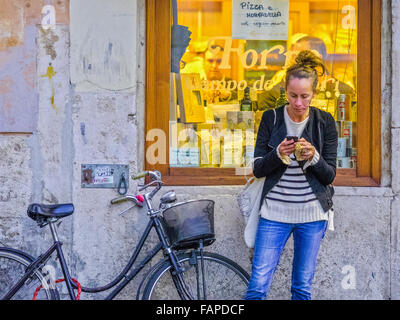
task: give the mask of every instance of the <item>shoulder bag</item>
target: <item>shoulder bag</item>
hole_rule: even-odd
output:
[[[265,180],[265,177],[259,178],[253,177],[248,180],[243,190],[238,193],[237,199],[240,211],[244,218],[246,226],[244,232],[244,238],[246,245],[250,248],[254,247],[255,238],[258,225],[259,217],[259,205],[261,200],[261,196]]]
[[[244,239],[246,244],[249,248],[253,248],[257,231],[259,219],[259,206],[261,199],[262,192],[265,180],[265,177],[257,178],[253,176],[248,180],[243,189],[238,194],[237,198],[239,209],[244,218],[246,226],[244,232]],[[274,126],[276,122],[276,112],[274,108],[274,121]],[[254,165],[254,161],[262,157],[253,158],[252,165]]]

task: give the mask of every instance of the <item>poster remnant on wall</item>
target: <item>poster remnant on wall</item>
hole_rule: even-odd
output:
[[[70,0],[70,34],[71,44],[70,63],[71,81],[76,87],[76,92],[100,92],[115,91],[134,92],[136,88],[136,67],[137,25],[131,21],[137,21],[137,1],[125,0],[84,0]]]
[[[289,0],[255,0],[251,1],[233,0],[232,3],[232,38],[235,39],[258,40],[288,40],[289,16]]]

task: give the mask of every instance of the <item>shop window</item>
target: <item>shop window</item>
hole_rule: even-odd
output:
[[[324,59],[328,71],[321,77],[317,92],[311,105],[331,113],[336,120],[339,139],[336,185],[368,186],[379,185],[380,175],[380,2],[371,0],[347,1],[332,0],[280,1],[281,5],[286,3],[288,9],[267,6],[268,1],[243,2],[232,0],[197,1],[185,0],[160,1],[147,0],[147,77],[146,128],[147,132],[146,167],[161,170],[168,183],[174,185],[211,185],[243,183],[247,165],[253,154],[256,135],[262,114],[265,110],[277,107],[285,103],[284,86],[283,82],[286,67],[301,49],[312,49]],[[261,23],[269,20],[252,18],[261,12],[266,12],[283,18],[273,20],[277,25],[282,23],[282,27],[269,37],[263,34],[257,36],[257,31],[267,27]],[[235,16],[239,4],[248,11],[248,19],[243,20]]]

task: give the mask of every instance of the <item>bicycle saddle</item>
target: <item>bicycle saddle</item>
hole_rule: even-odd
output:
[[[29,217],[36,221],[37,221],[49,218],[62,218],[71,215],[74,211],[74,207],[72,203],[62,204],[49,204],[51,205],[33,203],[28,206],[27,213]]]

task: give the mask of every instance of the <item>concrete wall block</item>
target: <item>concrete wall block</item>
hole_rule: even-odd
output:
[[[400,171],[395,169],[400,167],[400,129],[392,129],[392,143],[391,154],[392,158],[391,161],[391,165],[394,170],[393,169],[391,173],[392,175],[392,188],[394,193],[398,194],[400,191]]]
[[[130,120],[129,115],[135,112],[135,96],[131,94],[104,93],[100,94],[84,93],[75,94],[73,117],[73,134],[75,152],[74,156],[73,181],[73,199],[76,210],[73,223],[74,237],[74,258],[77,262],[75,266],[76,274],[87,283],[86,286],[99,286],[109,282],[122,270],[129,258],[140,234],[133,231],[132,223],[127,221],[125,217],[119,217],[118,213],[129,204],[110,206],[110,200],[119,196],[115,190],[107,189],[90,189],[81,187],[81,164],[129,164],[131,173],[136,171],[137,153],[136,128]],[[130,184],[130,194],[135,188],[135,184],[131,179]],[[128,218],[137,217],[127,212]],[[133,292],[129,292],[129,298],[132,298]],[[99,269],[99,265],[108,267]],[[92,296],[97,299],[102,295]]]
[[[131,94],[117,94],[113,93],[103,94],[86,94],[80,93],[79,98],[83,100],[79,102],[75,101],[74,106],[73,120],[74,124],[74,143],[76,150],[79,150],[76,160],[85,163],[96,163],[96,161],[109,161],[105,163],[117,163],[131,160],[134,156],[136,159],[136,127],[131,120],[132,114],[135,114],[135,96]]]
[[[30,151],[28,143],[29,135],[9,136],[11,135],[0,135],[0,222],[0,241],[1,245],[13,246],[23,248],[21,245],[24,239],[23,224],[28,222],[29,219],[26,214],[26,209],[31,199],[31,194],[32,178],[30,164]]]
[[[395,38],[400,32],[400,20],[399,11],[400,7],[398,1],[392,1],[392,37]],[[400,46],[397,41],[392,41],[392,70],[398,70],[399,64]],[[393,92],[396,92],[400,85],[400,80],[399,75],[395,72],[393,72],[392,77],[392,88]],[[398,126],[400,119],[396,115],[396,113],[393,113],[392,126]],[[392,100],[392,106],[398,105],[399,99],[397,95],[393,95]]]
[[[37,61],[38,69],[37,79],[39,95],[39,106],[38,129],[39,145],[38,145],[41,155],[41,163],[42,169],[40,173],[43,184],[42,197],[34,200],[39,201],[44,201],[50,203],[63,203],[71,200],[70,188],[71,174],[69,167],[62,164],[72,162],[71,149],[66,152],[64,150],[68,145],[65,140],[71,140],[71,137],[65,137],[64,135],[69,133],[63,130],[66,123],[70,121],[68,114],[69,86],[69,29],[67,26],[57,25],[55,30],[49,29],[45,31],[38,25],[38,43],[39,51]]]
[[[392,205],[391,209],[392,211],[391,224],[391,255],[390,257],[391,271],[390,275],[391,279],[390,287],[391,295],[391,299],[395,300],[399,300],[400,298],[400,244],[400,200],[398,196],[392,201]]]
[[[93,287],[103,285],[119,274],[127,262],[147,222],[145,213],[139,216],[135,211],[126,213],[123,217],[117,216],[129,203],[111,206],[109,201],[118,196],[116,190],[81,188],[81,164],[129,164],[131,173],[137,171],[137,142],[136,82],[137,74],[123,73],[138,68],[137,63],[135,34],[136,36],[136,24],[132,25],[134,37],[112,32],[109,37],[97,28],[89,30],[90,41],[84,41],[84,48],[78,49],[82,39],[79,28],[71,29],[71,50],[72,94],[71,106],[73,129],[73,140],[74,150],[72,191],[76,210],[73,222],[73,249],[74,271],[86,286]],[[93,7],[89,5],[88,8],[96,19],[106,26],[115,22],[115,13],[124,12],[124,18],[118,17],[119,21],[124,23],[131,18],[135,21],[136,17],[127,17],[131,14],[136,15],[135,2],[127,1],[116,1],[112,3],[107,2],[108,9],[102,12],[101,7],[93,13]],[[87,17],[82,17],[82,10],[76,10],[76,5],[81,6],[81,2],[73,1],[72,5],[71,18],[71,27],[73,21],[82,23]],[[135,289],[139,283],[137,279],[118,298],[132,299],[135,294]],[[103,45],[107,55],[101,54],[89,50]],[[134,193],[136,185],[131,179],[129,193]],[[129,49],[122,60],[118,58],[122,49]],[[103,294],[87,295],[87,298],[102,298]],[[100,72],[100,76],[92,77],[95,72]],[[129,59],[129,66],[124,62]],[[83,78],[90,80],[87,84]],[[81,66],[87,68],[82,71]],[[101,60],[107,56],[106,60]]]
[[[382,170],[381,185],[386,187],[391,185],[391,129],[392,109],[392,79],[393,75],[392,68],[392,24],[391,1],[382,1],[381,46],[381,86],[382,90],[381,105],[381,115],[382,113],[381,129],[382,139],[381,137],[382,149]],[[393,106],[397,110],[398,106],[397,104]],[[393,112],[396,114],[399,112]]]
[[[392,5],[392,9],[391,13],[392,15],[392,38],[395,39],[399,37],[400,31],[400,14],[399,16],[400,9],[400,5],[399,1],[391,1]],[[400,114],[397,109],[400,108],[400,97],[396,94],[392,94],[392,127],[400,127]],[[399,62],[400,52],[400,45],[398,41],[392,41],[392,70],[399,70],[400,66],[400,60]],[[400,75],[396,72],[392,72],[392,92],[399,92],[400,88]]]
[[[386,299],[390,297],[389,285],[390,279],[389,275],[390,265],[390,197],[335,197],[335,232],[328,231],[322,244],[315,280],[314,292],[317,299]]]
[[[131,173],[136,171],[137,153],[136,128],[129,115],[135,112],[135,94],[111,93],[74,93],[72,118],[74,131],[73,136],[75,152],[73,163],[73,199],[76,209],[73,225],[73,248],[75,264],[75,273],[88,286],[99,286],[109,282],[123,269],[132,253],[141,231],[136,233],[134,227],[143,226],[142,221],[136,221],[135,226],[126,218],[117,215],[130,204],[110,206],[110,200],[119,196],[115,190],[81,188],[81,164],[129,164]],[[135,292],[131,290],[118,297],[133,298]],[[102,298],[102,293],[86,297],[98,299]],[[135,184],[131,179],[130,184],[130,194],[135,188]],[[135,214],[127,213],[127,217],[137,219]]]

